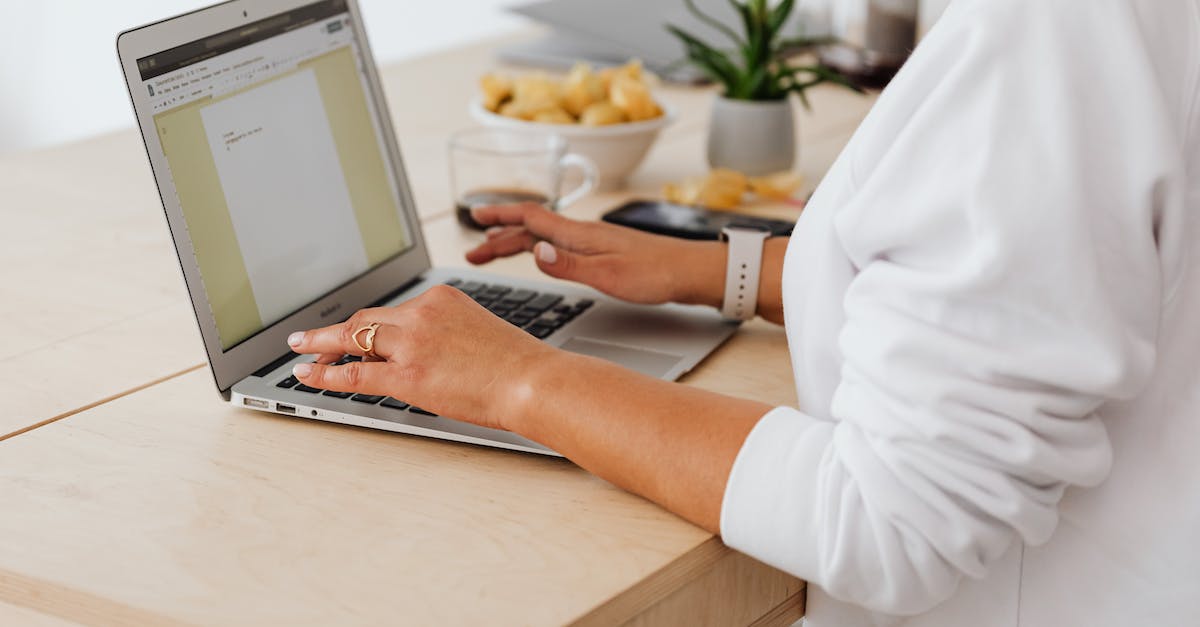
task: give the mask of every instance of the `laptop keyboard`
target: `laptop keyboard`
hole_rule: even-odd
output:
[[[535,337],[543,340],[594,305],[594,300],[580,299],[569,303],[561,294],[541,293],[526,289],[512,288],[508,286],[456,279],[450,279],[445,283],[464,292],[497,316],[523,329]],[[370,405],[379,405],[401,411],[408,411],[423,415],[432,416],[436,414],[391,397],[337,392],[315,388],[301,384],[295,377],[290,375],[275,385],[280,388],[344,399]],[[334,364],[340,365],[354,361],[360,361],[362,357],[347,355]]]

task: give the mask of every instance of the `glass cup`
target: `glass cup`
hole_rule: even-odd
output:
[[[567,141],[558,134],[498,129],[472,129],[458,132],[452,136],[449,145],[451,186],[459,222],[468,228],[483,229],[471,216],[471,209],[479,206],[534,202],[556,212],[591,193],[598,179],[598,170],[593,161],[583,156],[567,152]],[[582,174],[582,182],[567,194],[560,194],[564,175],[572,167]]]

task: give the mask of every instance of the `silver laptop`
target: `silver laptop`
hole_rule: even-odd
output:
[[[655,377],[672,380],[688,371],[737,329],[712,310],[681,306],[633,307],[580,287],[508,278],[466,269],[432,269],[358,8],[354,0],[235,0],[119,34],[118,54],[218,390],[235,405],[274,413],[552,455],[553,451],[516,435],[443,418],[394,398],[334,393],[300,386],[290,375],[293,364],[312,358],[285,352],[288,333],[335,323],[364,307],[399,303],[438,283],[454,284],[498,315],[557,347],[607,359]]]

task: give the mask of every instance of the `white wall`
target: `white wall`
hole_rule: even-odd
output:
[[[115,36],[121,30],[209,4],[210,0],[1,0],[6,29],[0,40],[0,155],[60,143],[133,125],[132,113],[115,53]],[[514,0],[360,0],[373,50],[381,64],[516,29],[523,21],[504,13],[502,6]]]

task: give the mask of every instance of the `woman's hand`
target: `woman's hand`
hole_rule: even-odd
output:
[[[474,264],[483,264],[497,258],[532,250],[540,270],[551,276],[583,283],[609,295],[631,302],[650,304],[674,302],[720,306],[723,292],[726,257],[724,245],[714,242],[699,242],[655,235],[616,225],[571,220],[533,203],[476,208],[472,215],[480,224],[493,226],[487,233],[487,241],[468,253],[467,260]]]
[[[293,372],[303,384],[328,390],[391,396],[448,417],[468,421],[488,427],[511,430],[510,417],[519,413],[523,404],[533,397],[531,381],[542,368],[559,358],[562,353],[492,314],[457,289],[444,285],[434,287],[414,299],[394,307],[363,309],[341,324],[292,334],[288,341],[294,352],[318,355],[318,363],[297,365]],[[327,363],[345,354],[363,356],[352,335],[370,323],[379,323],[372,349],[383,361],[352,362],[336,366]]]

